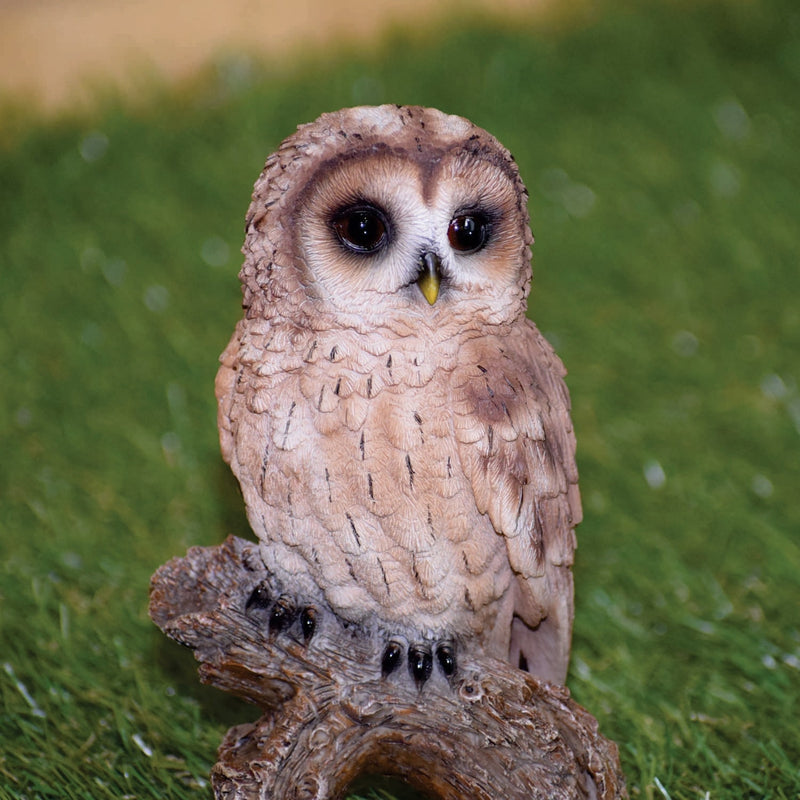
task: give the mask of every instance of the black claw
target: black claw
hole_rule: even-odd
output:
[[[403,650],[402,646],[396,641],[392,641],[387,644],[384,650],[381,663],[382,667],[382,675],[385,677],[395,670],[401,664]]]
[[[245,612],[249,612],[251,608],[260,609],[264,609],[268,608],[270,601],[270,596],[266,584],[263,582],[257,585],[250,594],[245,606]]]
[[[432,667],[433,661],[430,647],[426,645],[412,645],[409,649],[409,670],[419,686],[428,680],[432,672]]]
[[[436,655],[441,669],[445,676],[450,677],[455,673],[457,665],[454,645],[450,643],[440,643],[436,650]]]
[[[315,609],[311,607],[307,607],[302,610],[300,620],[301,629],[303,634],[304,639],[307,643],[315,633],[316,625],[317,613]]]
[[[269,624],[270,633],[276,633],[284,630],[290,625],[294,618],[294,607],[291,601],[286,597],[280,597],[277,601],[270,615]]]

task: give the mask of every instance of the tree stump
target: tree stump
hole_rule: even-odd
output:
[[[343,797],[354,780],[365,773],[398,777],[434,800],[465,800],[593,798],[627,798],[616,745],[599,734],[596,719],[570,699],[568,689],[547,684],[505,662],[480,656],[448,661],[446,652],[421,681],[415,669],[386,670],[386,639],[382,630],[344,623],[328,607],[299,608],[285,578],[266,572],[256,545],[231,536],[219,547],[190,549],[185,557],[171,560],[157,571],[151,581],[150,616],[167,635],[195,651],[201,680],[256,704],[264,713],[257,722],[233,727],[223,739],[211,777],[216,798],[235,800],[323,800]]]

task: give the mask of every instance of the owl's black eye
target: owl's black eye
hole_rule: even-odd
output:
[[[367,205],[361,205],[342,210],[335,215],[332,221],[332,226],[340,242],[348,249],[358,253],[369,254],[375,253],[384,247],[388,241],[388,224],[384,213],[376,207]]]
[[[447,233],[449,242],[452,248],[462,253],[471,253],[480,250],[487,242],[490,227],[488,220],[482,213],[469,213],[456,216],[450,222]]]

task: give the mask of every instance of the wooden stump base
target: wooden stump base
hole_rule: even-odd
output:
[[[346,624],[325,606],[301,607],[281,579],[266,572],[256,545],[232,536],[219,547],[190,549],[185,557],[171,560],[157,571],[151,581],[150,616],[169,637],[195,650],[201,680],[256,704],[264,713],[257,722],[233,727],[222,741],[211,777],[216,798],[235,800],[319,800],[345,797],[348,787],[362,774],[383,774],[401,779],[434,800],[465,800],[597,798],[627,798],[616,745],[598,734],[596,719],[570,699],[568,690],[542,682],[504,662],[484,657],[458,659],[454,672],[436,665],[423,683],[406,666],[387,673],[382,657],[387,642],[382,631]]]

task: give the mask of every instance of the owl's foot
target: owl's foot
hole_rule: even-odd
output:
[[[308,645],[313,637],[323,629],[322,639],[326,641],[340,637],[343,632],[342,622],[331,624],[336,617],[323,603],[320,607],[305,602],[282,588],[275,576],[259,581],[244,597],[244,614],[272,639],[278,636],[287,636],[299,644]],[[391,636],[387,641],[377,630],[359,625],[349,627],[349,635],[360,641],[357,648],[369,651],[378,641],[376,657],[380,663],[382,678],[409,676],[420,690],[431,678],[442,678],[452,685],[458,670],[455,640],[449,638],[437,640],[422,638],[410,640],[403,636]],[[349,646],[356,645],[352,638]]]
[[[382,676],[386,678],[401,668],[407,656],[408,672],[420,689],[433,675],[435,661],[439,671],[448,681],[452,680],[457,671],[457,663],[455,642],[451,640],[443,640],[434,642],[422,641],[406,645],[404,640],[392,639],[384,647],[381,660]]]
[[[262,580],[251,592],[245,605],[245,614],[265,622],[271,636],[281,633],[285,633],[305,643],[309,642],[316,630],[318,611],[312,606],[299,605],[290,595],[282,593],[275,594],[267,582]]]

